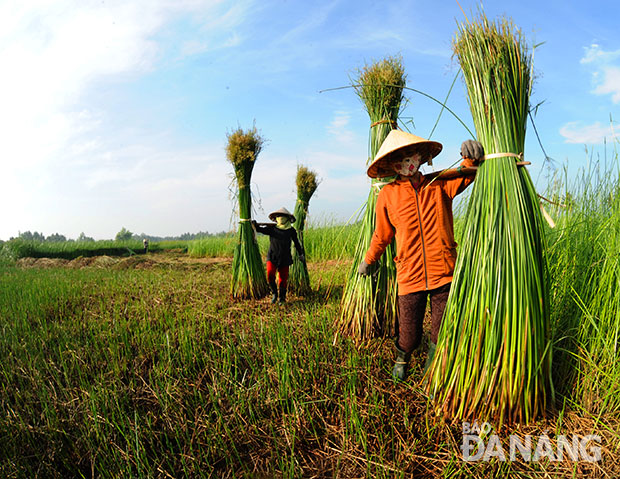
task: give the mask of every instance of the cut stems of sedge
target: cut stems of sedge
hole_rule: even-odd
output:
[[[264,141],[255,127],[246,131],[239,128],[228,134],[228,143],[226,149],[226,155],[229,162],[233,165],[238,189],[239,213],[240,217],[239,224],[238,241],[234,250],[232,268],[231,295],[236,298],[260,298],[266,295],[268,291],[267,279],[255,233],[251,223],[252,206],[250,184],[252,172],[258,155],[262,149]]]
[[[299,165],[297,168],[296,183],[297,187],[297,199],[294,211],[294,215],[296,219],[295,226],[302,249],[306,252],[304,241],[304,232],[309,202],[311,198],[318,186],[317,176],[316,172],[309,170],[306,166]],[[293,254],[293,263],[290,270],[289,279],[289,289],[298,294],[307,294],[311,289],[309,276],[305,257],[302,259],[295,248]]]
[[[462,69],[477,136],[488,154],[503,153],[508,155],[486,160],[478,170],[465,219],[465,229],[434,360],[428,372],[428,389],[437,413],[455,419],[474,419],[492,421],[500,426],[505,422],[528,422],[544,412],[553,403],[554,393],[551,377],[551,338],[548,278],[541,211],[535,189],[526,168],[517,168],[515,156],[523,152],[532,79],[532,62],[530,53],[519,30],[508,20],[490,22],[482,13],[479,19],[459,25],[453,47]]]
[[[394,261],[395,251],[394,242],[390,245],[377,263],[375,274],[365,277],[357,273],[359,264],[363,261],[371,241],[376,224],[375,210],[378,193],[386,180],[373,180],[371,186],[354,257],[346,282],[341,303],[341,310],[337,326],[340,331],[359,341],[367,340],[379,334],[393,333],[397,312],[397,295],[396,272]],[[383,60],[366,66],[358,72],[358,77],[352,81],[355,90],[365,107],[371,121],[369,141],[369,161],[373,159],[390,131],[396,127],[398,118],[405,101],[403,91],[406,81],[406,77],[401,59],[397,57],[388,57]]]

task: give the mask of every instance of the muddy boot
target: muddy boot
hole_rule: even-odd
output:
[[[278,298],[278,294],[277,287],[275,281],[274,282],[270,282],[269,285],[272,295],[271,304],[275,304],[277,302]]]
[[[434,356],[436,348],[436,344],[431,342],[430,341],[428,350],[427,359],[423,370],[423,374],[424,376],[429,368]]]
[[[393,378],[400,381],[404,381],[407,377],[409,362],[411,357],[411,353],[406,353],[400,349],[397,343],[395,346],[396,358],[392,373]]]
[[[287,288],[280,285],[279,290],[279,302],[280,304],[285,303],[286,299]]]

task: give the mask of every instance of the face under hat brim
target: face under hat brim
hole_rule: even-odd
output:
[[[372,178],[383,178],[397,175],[392,167],[395,162],[399,161],[408,154],[420,153],[422,157],[422,164],[427,162],[438,155],[442,151],[442,146],[440,143],[428,140],[423,140],[393,148],[385,152],[380,156],[378,154],[375,160],[367,169],[367,175]]]
[[[280,209],[273,212],[269,214],[269,219],[273,221],[276,221],[276,217],[279,216],[287,216],[291,219],[291,223],[294,223],[296,219],[295,219],[294,215],[289,212],[286,208],[280,208]]]

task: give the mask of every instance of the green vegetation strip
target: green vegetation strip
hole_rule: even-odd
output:
[[[58,258],[70,260],[80,257],[106,256],[129,256],[143,253],[144,247],[142,241],[113,241],[109,240],[81,242],[77,241],[55,242],[48,242],[14,239],[0,245],[0,259],[17,259],[26,257],[39,258]],[[157,252],[176,249],[187,253],[188,241],[163,241],[149,244],[149,252]]]

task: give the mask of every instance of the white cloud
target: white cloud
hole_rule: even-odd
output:
[[[352,145],[359,140],[357,136],[349,126],[351,118],[351,113],[347,111],[338,110],[340,111],[335,111],[331,122],[327,126],[327,132],[340,143],[346,145]]]
[[[101,167],[94,171],[85,170],[85,177],[78,181],[87,188],[106,195],[107,218],[122,218],[132,230],[160,235],[177,234],[187,231],[207,230],[213,232],[235,227],[234,199],[229,195],[232,178],[232,168],[223,157],[224,145],[208,145],[192,150],[166,150],[137,145],[112,151],[103,151],[95,158]],[[365,174],[365,158],[352,150],[350,155],[324,151],[301,152],[300,157],[312,157],[311,168],[317,172],[320,184],[313,198],[310,210],[314,218],[336,217],[344,221],[365,202],[371,184]],[[256,218],[265,219],[269,212],[284,206],[292,210],[296,200],[295,178],[297,163],[288,156],[276,156],[264,150],[254,170],[251,183]],[[103,224],[101,230],[85,232],[96,237],[105,237],[105,231],[118,231],[122,225]],[[76,225],[73,231],[62,231],[66,234],[77,236],[85,227]],[[130,205],[125,202],[131,196]],[[70,211],[66,216],[74,216]]]
[[[203,14],[201,20],[201,34],[199,38],[193,38],[184,42],[180,49],[183,56],[188,56],[219,49],[230,48],[237,46],[243,42],[244,38],[239,31],[241,26],[246,19],[251,8],[251,2],[247,0],[234,2],[231,4],[220,5],[224,2],[220,1],[214,2],[214,9],[218,13],[208,10],[207,14]]]
[[[3,73],[0,77],[0,128],[5,139],[3,156],[19,159],[23,166],[36,165],[61,149],[68,140],[74,137],[82,119],[73,112],[81,95],[90,84],[103,77],[144,72],[152,69],[160,51],[152,37],[164,24],[182,13],[207,12],[221,2],[192,0],[184,1],[156,0],[85,2],[71,0],[51,1],[40,0],[25,2],[6,2],[0,9],[0,32],[0,62],[3,66]],[[224,27],[234,23],[230,16],[225,16]]]
[[[67,174],[67,178],[57,179],[55,184],[43,186],[42,190],[48,192],[57,191],[46,204],[30,204],[28,212],[21,220],[15,219],[16,228],[22,231],[35,229],[47,234],[61,229],[63,234],[74,238],[82,231],[98,239],[111,237],[124,225],[133,231],[161,235],[177,235],[187,231],[220,231],[228,228],[228,214],[232,209],[228,197],[231,169],[224,158],[222,145],[204,145],[198,148],[174,148],[164,149],[160,146],[132,145],[109,151],[99,150],[91,156],[95,164],[101,165],[93,171],[91,164],[75,164]],[[8,232],[5,236],[13,236],[17,234],[17,230]],[[55,211],[53,215],[46,214],[52,207]]]
[[[569,122],[560,128],[560,133],[565,139],[565,143],[583,144],[587,144],[591,145],[596,144],[602,144],[606,139],[608,142],[613,140],[619,138],[617,133],[615,133],[611,125],[605,126],[598,122],[588,125],[584,125],[579,122]]]
[[[604,67],[601,72],[602,79],[599,81],[594,91],[595,94],[605,95],[610,94],[614,103],[620,103],[620,67]]]
[[[595,86],[593,93],[600,95],[611,95],[613,103],[620,103],[620,50],[612,51],[605,51],[598,44],[594,43],[589,47],[585,48],[585,55],[581,60],[581,64],[593,66],[592,77]]]
[[[156,36],[168,25],[185,15],[191,15],[192,20],[204,26],[203,35],[210,48],[235,44],[240,41],[236,33],[228,30],[242,22],[248,2],[231,2],[219,0],[114,0],[99,1],[62,0],[30,0],[26,2],[0,2],[0,63],[2,70],[0,77],[0,129],[2,136],[0,155],[0,203],[14,205],[9,217],[3,216],[0,238],[16,234],[15,228],[35,218],[42,205],[49,205],[48,199],[42,197],[42,186],[54,180],[48,172],[85,167],[97,160],[102,166],[89,176],[88,183],[91,187],[128,176],[136,176],[142,168],[139,164],[120,173],[112,168],[105,170],[114,152],[106,153],[109,133],[101,131],[104,112],[93,110],[91,99],[98,96],[91,88],[104,80],[121,81],[153,70],[164,55]],[[199,48],[184,54],[190,54],[204,49]]]
[[[600,45],[594,43],[588,47],[585,48],[585,56],[581,60],[581,64],[596,63],[608,63],[620,58],[620,50],[612,51],[605,51],[601,49]]]

